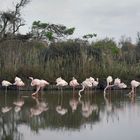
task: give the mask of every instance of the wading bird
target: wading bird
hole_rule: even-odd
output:
[[[81,98],[81,92],[84,91],[85,88],[89,88],[92,87],[92,82],[88,79],[87,79],[81,83],[82,87],[81,91],[80,89],[78,93]]]
[[[93,88],[94,86],[96,90],[96,86],[97,87],[99,83],[99,79],[97,77],[95,82],[95,79],[93,83],[92,82]]]
[[[22,78],[16,77],[15,78],[15,83],[12,85],[16,85],[18,88],[19,91],[21,89],[19,88],[25,86],[25,83],[20,79]]]
[[[136,81],[137,80],[132,80],[131,83],[131,91],[129,93],[130,97],[131,95],[135,95],[136,93],[136,89],[140,84],[140,82]]]
[[[60,87],[61,89],[62,92],[62,87],[69,85],[68,84],[65,80],[60,77],[56,79],[56,86]]]
[[[35,86],[36,87],[36,91],[33,93],[32,94],[32,95],[36,95],[39,91],[41,89],[42,91],[45,87],[46,86],[50,84],[45,80],[35,79],[32,78],[34,77],[29,77],[29,79],[33,80],[31,82],[31,86]]]
[[[108,76],[106,80],[107,81],[107,85],[104,90],[104,96],[106,96],[106,90],[109,88],[115,87],[115,86],[122,89],[122,88],[126,88],[128,86],[126,84],[122,83],[120,79],[118,78],[115,79],[113,84],[109,84],[113,81],[113,78],[110,76]]]
[[[70,86],[73,87],[73,92],[74,94],[75,87],[79,85],[78,81],[77,83],[77,78],[76,80],[74,76],[71,81],[69,83]]]
[[[13,84],[8,81],[4,80],[2,82],[2,86],[4,86],[7,93],[7,87]]]

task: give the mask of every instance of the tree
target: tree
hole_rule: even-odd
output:
[[[94,33],[92,34],[87,34],[83,36],[83,39],[89,39],[97,36],[98,35]]]
[[[75,29],[76,28],[67,28],[67,27],[63,25],[53,24],[47,23],[43,23],[40,21],[34,21],[32,25],[32,30],[31,32],[33,36],[33,38],[41,40],[45,40],[48,41],[53,42],[57,40],[62,38],[66,38],[68,36],[73,34]]]
[[[20,0],[20,1],[16,3],[15,8],[14,10],[4,11],[0,12],[0,37],[3,38],[4,38],[6,34],[10,34],[9,33],[13,35],[18,32],[20,27],[25,25],[25,22],[21,16],[21,9],[27,5],[30,1],[31,0]]]

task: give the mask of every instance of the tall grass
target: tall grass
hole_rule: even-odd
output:
[[[80,82],[89,76],[98,77],[102,79],[106,78],[108,75],[112,75],[114,77],[120,77],[125,79],[140,78],[140,68],[139,61],[137,61],[135,55],[135,50],[129,56],[130,52],[128,49],[127,51],[117,47],[117,45],[111,40],[104,40],[92,43],[93,44],[83,44],[85,43],[69,40],[71,41],[62,42],[50,45],[49,47],[41,42],[33,41],[28,41],[24,42],[19,40],[8,40],[0,43],[0,80],[6,79],[13,80],[15,76],[19,76],[27,81],[27,77],[32,76],[38,78],[48,79],[47,80],[53,83],[57,77],[61,76],[62,77],[69,81],[74,75]]]

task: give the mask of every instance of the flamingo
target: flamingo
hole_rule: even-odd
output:
[[[108,76],[107,79],[107,85],[104,90],[104,97],[106,95],[106,91],[107,89],[112,87],[117,86],[117,87],[123,89],[121,88],[126,88],[128,86],[126,84],[122,83],[120,79],[118,78],[115,79],[113,84],[111,86],[110,84],[113,80],[114,79],[110,76]]]
[[[97,77],[96,80],[92,77],[86,79],[90,81],[89,82],[93,85],[92,86],[96,88],[97,87],[99,83],[99,79]]]
[[[2,86],[4,86],[6,90],[7,93],[7,87],[13,84],[8,81],[4,80],[2,82]]]
[[[104,97],[106,93],[106,91],[107,89],[113,87],[114,85],[115,84],[111,85],[110,85],[113,80],[112,76],[108,76],[106,79],[107,85],[104,89]]]
[[[121,83],[117,86],[122,89],[123,88],[127,88],[127,85],[126,84],[122,82],[123,83]]]
[[[12,85],[16,85],[20,91],[20,87],[26,86],[25,85],[25,83],[20,79],[22,78],[16,77],[15,78],[15,83]]]
[[[81,83],[82,87],[81,91],[80,89],[78,93],[81,98],[81,92],[85,90],[84,89],[88,87],[92,87],[92,84],[90,79],[87,79]]]
[[[125,83],[121,82],[121,79],[117,78],[114,80],[114,85],[121,89],[128,87],[127,86]]]
[[[136,94],[136,89],[140,84],[140,82],[136,81],[137,80],[132,80],[131,83],[131,92],[130,90],[129,95]]]
[[[37,79],[33,79],[33,77],[29,77],[29,79],[33,80],[31,82],[31,86],[35,86],[36,87],[36,91],[33,93],[32,94],[32,95],[36,95],[39,91],[41,88],[43,90],[46,85],[50,85],[49,84],[46,80],[41,79],[43,80]]]
[[[97,87],[99,83],[99,79],[97,78],[96,77],[96,82],[94,79],[93,86],[94,87],[96,88]]]
[[[56,79],[56,86],[61,87],[61,91],[62,91],[62,87],[69,85],[68,84],[65,80],[60,77]]]
[[[63,79],[60,77],[58,77],[55,82],[57,83],[61,81]]]
[[[74,78],[76,77],[73,77],[69,84],[72,88],[73,86],[73,93],[74,91],[76,86],[80,85],[79,84],[77,81],[78,80]]]
[[[108,76],[106,80],[107,81],[107,85],[108,87],[113,80],[112,76]]]
[[[50,83],[45,80],[41,79],[40,82],[40,87],[42,91],[45,87],[45,86],[50,85],[48,84]]]
[[[122,81],[118,78],[117,77],[114,81],[114,85],[119,85],[121,82]]]

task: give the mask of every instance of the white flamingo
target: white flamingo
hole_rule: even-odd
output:
[[[94,85],[92,86],[96,88],[97,87],[99,83],[99,79],[97,77],[95,82],[95,79],[92,85]]]
[[[20,79],[22,78],[16,77],[15,78],[15,83],[12,85],[16,85],[20,91],[20,87],[26,86],[25,85],[25,83]]]
[[[4,86],[7,93],[7,87],[13,84],[8,81],[4,80],[2,82],[2,86]]]
[[[65,80],[60,77],[56,79],[56,86],[61,87],[61,91],[62,91],[62,87],[69,85],[68,84]]]
[[[136,81],[137,80],[132,80],[131,83],[131,92],[130,90],[129,95],[133,95],[136,94],[136,89],[140,84],[140,82]]]

